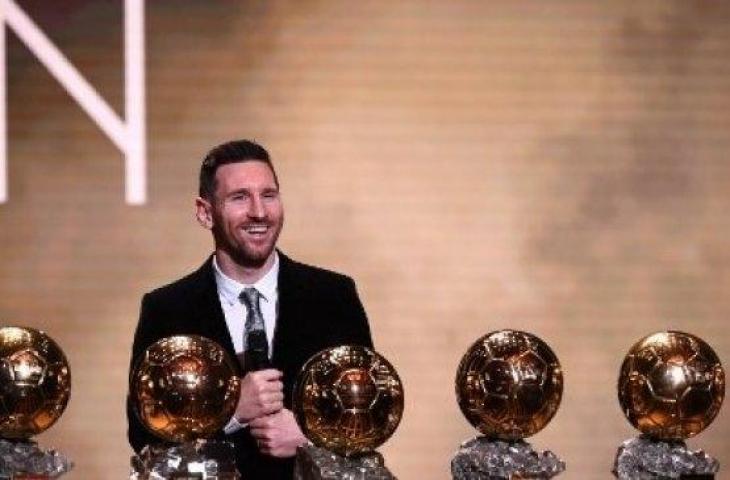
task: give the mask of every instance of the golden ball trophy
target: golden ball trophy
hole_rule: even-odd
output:
[[[506,329],[487,334],[475,342],[462,358],[456,376],[456,392],[458,403],[465,418],[483,434],[463,443],[451,462],[453,480],[478,480],[549,479],[565,471],[565,463],[550,451],[537,452],[523,439],[536,433],[546,426],[557,411],[562,397],[563,377],[558,359],[546,343],[530,333]]]
[[[666,331],[652,334],[640,340],[630,349],[621,366],[618,384],[618,394],[621,407],[628,420],[642,435],[624,442],[617,451],[613,472],[620,480],[681,479],[713,479],[719,468],[718,461],[702,451],[690,451],[683,440],[697,435],[709,425],[718,413],[724,398],[725,386],[724,371],[717,356],[710,346],[701,339],[691,334],[674,331]]]
[[[207,440],[225,426],[235,411],[240,391],[240,382],[230,356],[216,343],[204,337],[191,335],[166,337],[151,345],[138,360],[130,379],[130,390],[136,413],[146,428],[161,440],[161,444],[149,445],[131,459],[132,473],[129,480],[239,480],[240,476],[235,465],[235,455],[232,442]]]
[[[31,328],[8,326],[0,328],[0,480],[18,480],[25,479],[42,480],[58,478],[74,466],[65,456],[54,450],[42,450],[29,438],[46,430],[60,418],[69,400],[71,380],[68,362],[61,348],[45,333]]]
[[[395,431],[402,417],[404,406],[403,386],[397,372],[385,358],[370,349],[360,346],[341,346],[321,351],[310,358],[302,368],[295,385],[293,400],[293,412],[302,431],[311,443],[297,449],[294,480],[396,480],[385,466],[383,456],[374,450],[387,440]]]

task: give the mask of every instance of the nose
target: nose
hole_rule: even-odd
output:
[[[261,197],[257,195],[253,195],[251,198],[251,203],[249,213],[249,217],[257,219],[261,219],[265,218],[266,214],[265,206],[263,201]]]

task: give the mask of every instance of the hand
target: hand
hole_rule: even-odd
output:
[[[280,411],[283,407],[283,392],[282,373],[274,368],[247,373],[241,383],[241,389],[237,407],[234,415],[237,420],[242,423],[248,423],[256,418],[268,415]]]
[[[307,442],[307,440],[298,425],[292,412],[287,409],[283,409],[278,412],[271,415],[257,418],[250,422],[249,426],[252,435],[256,440],[261,453],[275,457],[283,458],[295,456],[297,447]]]

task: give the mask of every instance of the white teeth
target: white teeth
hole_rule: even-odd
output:
[[[268,230],[268,226],[249,226],[244,229],[249,233],[256,234],[264,233]]]

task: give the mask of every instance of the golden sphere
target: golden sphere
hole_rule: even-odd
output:
[[[217,343],[204,337],[191,335],[165,337],[147,348],[139,360],[132,374],[130,387],[131,397],[140,420],[153,433],[164,440],[172,442],[183,442],[212,436],[230,420],[237,405],[240,389],[240,380],[236,375],[236,370],[230,357]]]
[[[0,437],[14,439],[26,439],[45,430],[58,420],[65,409],[70,396],[71,378],[68,362],[61,348],[45,333],[31,328],[8,326],[0,328]]]
[[[299,373],[295,386],[293,400],[293,410],[299,425],[305,435],[316,445],[348,457],[372,451],[387,440],[395,431],[402,417],[404,406],[404,398],[401,380],[392,365],[383,357],[370,349],[360,346],[340,346],[321,351],[310,358]]]
[[[724,398],[725,388],[724,370],[716,354],[706,342],[691,334],[675,331],[656,332],[644,338],[631,347],[622,364],[618,382],[618,392],[621,408],[632,425],[643,433],[660,440],[680,440],[695,436],[711,423],[719,411]]]
[[[563,385],[563,375],[558,359],[548,345],[539,338],[529,333],[507,329],[490,333],[482,337],[471,346],[461,360],[456,377],[456,392],[458,404],[468,421],[488,437],[511,441],[531,436],[546,426],[557,411],[562,397]]]

